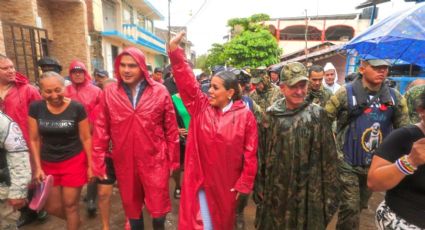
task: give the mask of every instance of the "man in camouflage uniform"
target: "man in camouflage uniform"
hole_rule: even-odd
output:
[[[389,63],[384,60],[376,60],[363,60],[359,69],[361,75],[353,82],[342,87],[336,93],[327,103],[325,107],[329,117],[333,120],[337,120],[338,177],[341,189],[337,228],[345,230],[359,229],[360,214],[361,210],[368,207],[368,201],[371,195],[371,191],[367,187],[367,173],[375,150],[386,136],[392,129],[406,125],[408,121],[406,101],[397,90],[387,86],[384,82],[388,74],[388,69]]]
[[[336,161],[337,157],[334,139],[326,113],[320,106],[306,102],[305,98],[308,88],[307,71],[303,64],[296,62],[285,64],[280,74],[280,88],[285,98],[279,100],[267,109],[266,115],[263,121],[264,131],[259,136],[266,136],[266,144],[259,150],[263,157],[258,160],[259,164],[255,187],[254,199],[257,204],[256,229],[278,230],[292,229],[325,229],[338,206],[337,195]]]
[[[326,103],[330,98],[332,95],[332,91],[331,91],[323,86],[322,83],[324,76],[325,73],[323,67],[322,67],[318,65],[314,65],[309,68],[308,72],[309,76],[309,85],[308,94],[306,99],[308,102],[317,104],[321,106],[322,107],[324,107]]]
[[[425,91],[425,84],[421,84],[423,85],[418,85],[414,86],[408,90],[405,94],[406,102],[407,102],[409,118],[412,125],[413,124],[420,122],[420,119],[415,109],[416,107],[416,99],[419,98],[420,94]]]
[[[268,76],[265,68],[258,68],[251,71],[252,78],[251,79],[251,83],[255,85],[256,89],[251,93],[250,97],[254,100],[256,104],[260,106],[264,112],[273,102],[282,97],[280,92],[279,87],[271,83],[269,76]]]
[[[1,112],[0,113],[0,229],[5,230],[12,229],[16,229],[16,221],[20,215],[16,210],[23,207],[26,203],[27,191],[27,186],[31,179],[31,175],[28,149],[20,129],[17,124]]]

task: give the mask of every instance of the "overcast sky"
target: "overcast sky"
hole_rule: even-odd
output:
[[[355,13],[360,11],[354,8],[366,0],[171,0],[171,26],[188,26],[188,38],[194,45],[193,49],[198,55],[206,53],[213,43],[223,43],[223,38],[228,32],[226,25],[228,20],[232,18],[248,17],[254,14],[261,13],[267,14],[273,18],[281,17],[304,16],[306,9],[309,16],[336,14]],[[380,4],[379,17],[381,18],[399,10],[406,9],[415,3],[407,3],[402,0],[391,0],[391,2]],[[168,24],[168,0],[147,0],[153,4],[164,17],[163,21],[156,21],[154,26],[166,28]]]

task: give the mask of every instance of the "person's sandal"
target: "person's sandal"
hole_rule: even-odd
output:
[[[180,188],[176,188],[174,192],[174,198],[176,199],[180,199],[181,193],[181,189]]]

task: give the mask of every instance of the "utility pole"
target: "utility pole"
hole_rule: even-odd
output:
[[[170,12],[170,6],[171,0],[168,0],[168,43],[167,41],[168,45],[171,39],[171,27]]]
[[[307,43],[308,35],[308,20],[307,9],[305,9],[305,31],[304,35],[305,41],[305,51],[304,49],[305,55],[305,60],[307,64],[308,59],[307,61],[308,47]]]

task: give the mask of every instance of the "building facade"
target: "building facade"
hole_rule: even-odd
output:
[[[146,0],[18,0],[1,0],[0,15],[0,53],[5,54],[13,60],[18,71],[28,76],[33,83],[38,79],[40,72],[36,64],[38,59],[45,56],[55,57],[63,67],[62,75],[66,75],[69,64],[74,60],[81,60],[91,72],[96,68],[106,69],[113,77],[113,60],[124,47],[134,46],[142,50],[145,54],[150,67],[164,66],[167,61],[165,46],[165,41],[154,34],[154,20],[162,20],[162,15]]]
[[[52,56],[58,59],[65,69],[73,59],[77,59],[89,64],[90,59],[89,48],[89,39],[87,27],[87,8],[84,0],[57,0],[53,1],[45,0],[2,0],[0,10],[0,52],[5,54],[13,60],[18,71],[28,76],[32,82],[36,81],[40,73],[37,67],[36,63],[38,59],[44,56]]]
[[[92,0],[88,7],[92,8],[91,23],[89,30],[92,43],[91,51],[93,67],[105,69],[112,75],[113,69],[113,61],[118,54],[127,46],[135,46],[144,52],[148,66],[151,70],[156,67],[163,67],[167,63],[166,44],[165,40],[155,35],[154,20],[162,20],[163,16],[146,0]]]
[[[298,17],[278,18],[272,19],[265,23],[270,26],[271,31],[275,31],[276,38],[279,42],[279,47],[283,49],[283,55],[285,55],[318,45],[327,42],[331,42],[337,45],[345,43],[355,36],[369,27],[370,19],[359,14],[344,14],[342,15],[329,15],[306,17]]]

